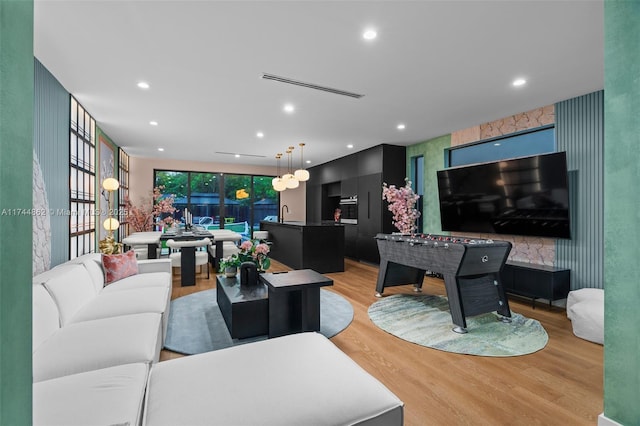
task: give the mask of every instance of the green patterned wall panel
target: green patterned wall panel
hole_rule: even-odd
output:
[[[411,158],[422,155],[424,158],[424,189],[425,193],[422,199],[423,205],[423,233],[442,233],[441,226],[436,172],[444,168],[444,149],[450,147],[451,143],[451,135],[445,135],[413,145],[407,147],[407,176],[409,176],[410,170]]]

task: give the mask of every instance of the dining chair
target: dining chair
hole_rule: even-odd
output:
[[[207,278],[209,278],[210,274],[208,265],[209,261],[208,253],[206,248],[212,244],[210,238],[206,238],[198,240],[176,241],[172,239],[167,240],[167,246],[173,249],[179,249],[179,252],[171,253],[169,256],[171,260],[172,268],[182,268],[182,255],[184,254],[188,255],[191,250],[195,250],[195,266],[200,266],[200,270],[203,265],[207,265]],[[197,249],[203,247],[206,249],[203,251]],[[185,275],[184,271],[181,271],[183,278]]]

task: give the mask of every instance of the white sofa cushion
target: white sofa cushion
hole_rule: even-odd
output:
[[[128,315],[70,324],[62,328],[40,344],[33,354],[33,381],[37,382],[67,375],[130,363],[149,363],[158,361],[162,343],[162,330],[161,315],[152,313]]]
[[[382,384],[366,372],[325,337],[316,333],[302,333],[163,362],[153,365],[150,373],[144,412],[144,426],[165,425],[278,425],[403,425],[403,403]]]
[[[121,291],[103,292],[82,307],[69,322],[68,324],[124,315],[128,315],[142,313],[156,313],[162,315],[162,338],[164,342],[168,325],[168,320],[170,304],[170,296],[169,289],[164,287],[147,287]]]
[[[33,387],[33,425],[85,426],[90,425],[139,425],[142,418],[142,409],[149,366],[144,363],[123,365],[81,373],[35,383]]]
[[[45,341],[60,329],[60,320],[57,307],[50,294],[42,284],[37,284],[32,286],[32,298],[33,302],[32,309],[32,351],[34,351]]]
[[[101,294],[126,290],[130,290],[149,287],[159,287],[168,289],[172,288],[171,276],[169,272],[152,272],[148,273],[140,273],[122,280],[114,282],[103,288]],[[168,264],[170,270],[170,262],[167,258],[166,264]]]
[[[76,313],[84,305],[97,296],[90,274],[82,264],[65,264],[57,267],[51,270],[52,274],[43,284],[52,296],[58,308],[62,327],[66,325]]]
[[[168,293],[168,289],[161,287],[149,287],[145,288],[132,289],[128,291],[119,291],[105,292],[99,295],[89,302],[82,306],[70,320],[69,323],[74,323],[118,316],[135,314],[140,313],[153,313],[164,314],[167,306]]]
[[[105,280],[104,271],[102,267],[101,258],[101,253],[88,253],[68,261],[68,263],[80,264],[84,265],[88,272],[91,278],[93,284],[97,293],[103,289]]]

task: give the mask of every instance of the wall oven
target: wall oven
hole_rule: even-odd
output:
[[[357,196],[351,196],[353,197],[344,198],[340,199],[339,206],[341,210],[341,217],[340,222],[346,224],[357,224],[358,220],[358,203]]]

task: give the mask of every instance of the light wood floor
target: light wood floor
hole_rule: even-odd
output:
[[[367,309],[376,299],[374,295],[378,267],[347,260],[345,273],[324,274],[335,281],[330,289],[346,297],[354,307],[354,320],[348,328],[330,340],[366,370],[383,383],[405,403],[405,425],[595,425],[599,414],[603,411],[603,347],[577,338],[572,334],[571,325],[563,309],[538,305],[533,310],[529,301],[510,298],[511,310],[541,321],[549,336],[549,342],[543,350],[526,356],[503,358],[493,358],[453,354],[422,347],[399,339],[377,328],[368,318]],[[208,281],[205,274],[197,274],[197,286],[181,288],[178,275],[174,276],[173,298],[215,287],[215,274]],[[426,277],[422,290],[429,294],[445,294],[443,281]],[[412,291],[410,285],[386,289],[384,294],[407,293]],[[161,355],[161,361],[182,356],[165,350]],[[284,266],[274,261],[270,271],[287,270]]]

